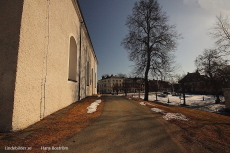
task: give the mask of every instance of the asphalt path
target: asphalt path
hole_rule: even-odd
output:
[[[120,96],[105,96],[105,103],[102,115],[94,122],[79,132],[71,138],[59,146],[69,147],[67,152],[74,153],[179,153],[183,152],[179,146],[172,138],[165,129],[166,127],[157,119],[160,115],[153,112],[147,107],[142,106],[136,102]],[[60,152],[62,153],[66,151],[61,150],[56,152]]]

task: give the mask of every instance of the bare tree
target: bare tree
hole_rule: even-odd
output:
[[[110,76],[109,74],[106,74],[102,75],[102,78],[106,78]]]
[[[224,60],[219,52],[215,49],[205,49],[202,55],[200,55],[196,58],[195,63],[196,66],[199,71],[204,74],[207,75],[208,79],[208,83],[210,87],[211,88],[215,91],[216,99],[216,103],[219,103],[220,101],[219,97],[219,93],[226,82],[227,76],[224,72],[224,70],[228,68],[228,60]]]
[[[144,87],[144,82],[142,78],[141,78],[135,82],[135,87],[137,90],[139,94],[138,96],[140,99],[140,92],[143,91]]]
[[[218,16],[216,16],[217,21],[216,22],[211,30],[213,31],[209,33],[216,39],[216,40],[215,44],[219,47],[217,48],[224,53],[230,54],[230,49],[229,51],[230,47],[230,21],[228,17],[229,16],[224,16],[221,14]]]
[[[123,88],[117,83],[116,82],[113,86],[113,93],[115,91],[118,96],[119,91]]]
[[[122,85],[122,89],[124,92],[126,97],[127,95],[127,94],[130,88],[130,83],[127,78],[123,80]]]
[[[127,78],[127,75],[122,73],[119,73],[115,76],[123,78],[121,77],[126,78]]]
[[[128,26],[129,32],[126,36],[121,43],[126,50],[128,50],[129,56],[129,60],[135,62],[135,67],[134,71],[138,74],[144,73],[145,85],[145,95],[144,100],[148,101],[148,94],[149,90],[148,77],[150,71],[157,75],[161,75],[166,65],[170,66],[169,61],[171,60],[170,58],[171,52],[175,50],[177,46],[177,41],[180,37],[176,30],[175,31],[176,26],[167,24],[168,18],[165,12],[162,12],[161,8],[156,0],[141,0],[135,3],[133,9],[133,13],[127,17],[126,25]]]

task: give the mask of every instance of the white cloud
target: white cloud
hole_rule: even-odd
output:
[[[198,0],[199,5],[203,8],[208,10],[211,9],[216,9],[225,10],[229,10],[230,8],[230,1],[228,0]]]
[[[193,4],[197,2],[197,0],[183,0],[183,3],[187,5],[189,5]]]
[[[230,1],[228,0],[183,0],[183,3],[186,5],[192,5],[197,4],[202,8],[209,11],[222,12],[226,13],[230,13]]]

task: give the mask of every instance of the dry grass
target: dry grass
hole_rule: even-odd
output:
[[[0,146],[2,150],[6,146],[18,146],[31,147],[33,148],[33,152],[47,152],[45,151],[41,151],[41,146],[51,147],[52,146],[57,146],[62,142],[67,139],[71,137],[85,127],[91,123],[98,117],[99,117],[102,112],[102,109],[104,105],[104,101],[102,96],[100,99],[102,99],[102,103],[98,106],[97,111],[91,114],[88,114],[86,108],[93,102],[98,99],[97,95],[94,96],[86,98],[83,100],[75,103],[74,106],[65,113],[54,113],[54,118],[47,117],[42,120],[34,125],[32,128],[28,128],[24,130],[13,133],[4,133],[0,134],[0,137],[9,136],[14,137],[23,133],[27,132],[32,131],[33,133],[24,138],[18,139],[14,141],[4,140],[0,140]]]
[[[202,111],[190,108],[184,107],[165,105],[157,103],[151,102],[148,103],[152,103],[156,107],[165,111],[165,112],[176,113],[180,113],[184,115],[191,120],[187,121],[173,120],[170,120],[170,122],[175,124],[180,127],[183,131],[184,132],[180,133],[186,140],[187,141],[191,143],[193,142],[197,142],[203,146],[205,148],[212,152],[230,152],[230,117],[221,115],[219,114]],[[143,102],[143,99],[136,98],[130,97],[134,100],[139,102]],[[154,106],[149,106],[149,107],[153,107]]]
[[[13,133],[0,133],[0,138],[8,136],[15,137],[23,133],[30,132],[34,132],[27,136],[13,141],[5,140],[0,140],[0,148],[4,150],[4,146],[22,146],[33,147],[33,152],[47,152],[45,151],[41,151],[40,147],[43,146],[51,147],[52,146],[58,146],[62,142],[66,140],[94,121],[101,114],[104,104],[104,100],[101,96],[102,102],[98,107],[97,111],[91,114],[87,114],[86,109],[91,103],[99,98],[95,95],[87,98],[74,104],[74,106],[65,113],[54,113],[54,118],[49,117],[49,116],[37,123],[32,127],[24,130]],[[201,147],[205,148],[211,152],[230,152],[230,117],[189,108],[183,107],[165,105],[152,102],[148,102],[154,104],[158,108],[164,110],[165,112],[180,113],[184,115],[191,120],[185,121],[174,120],[166,121],[167,122],[166,126],[170,126],[169,129],[171,129],[175,126],[179,126],[181,130],[178,134],[178,131],[174,137],[178,135],[182,136],[186,142],[179,142],[182,144],[186,143],[188,147],[192,147],[189,145],[201,145]],[[134,100],[138,102],[143,102],[143,99],[134,98],[130,97]],[[189,152],[193,152],[195,151],[186,151]]]

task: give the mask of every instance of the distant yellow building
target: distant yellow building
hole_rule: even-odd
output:
[[[0,90],[0,132],[12,131],[16,131],[24,128],[40,120],[46,116],[79,100],[86,97],[97,93],[97,68],[98,62],[78,3],[77,0],[1,0],[0,3]]]
[[[108,94],[115,93],[114,89],[115,85],[119,91],[117,92],[121,93],[122,91],[122,89],[124,77],[118,77],[111,75],[112,76],[104,77],[100,80],[98,80],[98,93],[103,94]]]
[[[101,80],[98,80],[98,93],[103,94],[108,94],[125,93],[132,93],[143,92],[144,90],[144,80],[141,78],[131,78],[121,77],[110,75],[112,76],[103,76]]]

